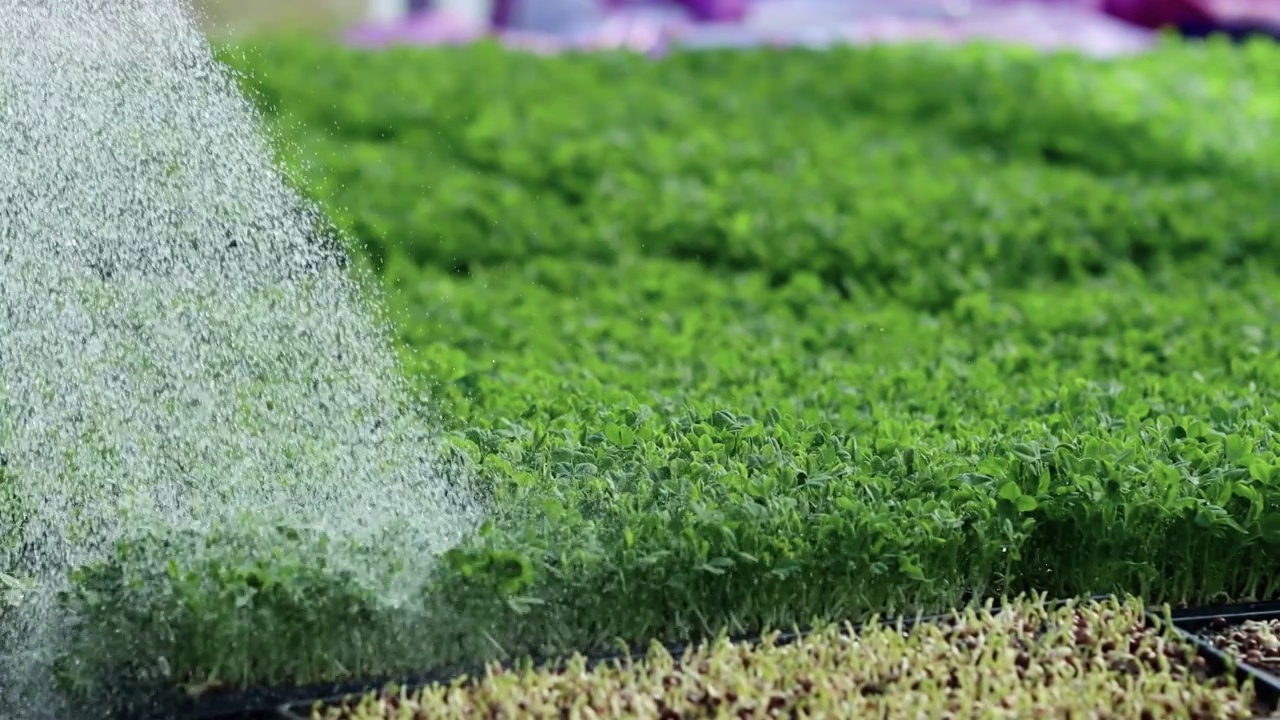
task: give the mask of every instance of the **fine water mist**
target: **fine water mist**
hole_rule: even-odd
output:
[[[54,599],[71,569],[102,558],[116,542],[147,526],[195,530],[221,523],[287,523],[407,548],[401,571],[406,593],[436,556],[478,525],[482,512],[456,471],[439,463],[438,441],[420,401],[410,396],[376,298],[344,267],[345,256],[318,213],[289,187],[254,111],[229,71],[216,62],[189,9],[174,0],[0,0],[0,461],[0,571],[31,587],[0,627],[0,716],[56,715],[47,677],[65,624]]]

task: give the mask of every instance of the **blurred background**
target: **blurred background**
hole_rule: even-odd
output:
[[[202,18],[206,31],[213,39],[233,39],[237,37],[284,32],[302,32],[322,34],[335,34],[361,21],[368,15],[369,0],[192,0]]]
[[[622,48],[656,55],[676,46],[707,47],[774,45],[822,45],[907,40],[961,41],[975,39],[1009,42],[1048,50],[1073,49],[1102,57],[1142,51],[1154,44],[1158,29],[1173,28],[1193,37],[1218,32],[1238,38],[1256,34],[1280,36],[1280,0],[193,0],[212,40],[228,40],[283,32],[321,34],[355,45],[378,47],[394,44],[432,45],[462,43],[489,36],[504,44],[539,51]]]

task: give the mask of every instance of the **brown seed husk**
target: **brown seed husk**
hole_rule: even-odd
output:
[[[391,690],[352,702],[344,707],[315,708],[314,720],[403,720],[469,718],[744,718],[767,717],[830,718],[858,717],[919,718],[1143,717],[1246,718],[1261,712],[1251,687],[1237,688],[1230,678],[1211,679],[1192,647],[1174,635],[1145,628],[1140,602],[1082,602],[1049,608],[1038,598],[1010,603],[1003,612],[969,611],[941,623],[922,624],[909,630],[877,626],[854,635],[849,628],[827,627],[791,644],[778,645],[773,634],[756,646],[719,640],[690,650],[677,659],[657,645],[642,659],[589,667],[580,655],[560,669],[511,671],[492,665],[484,677],[410,692]]]

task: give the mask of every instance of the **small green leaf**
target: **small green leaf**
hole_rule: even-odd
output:
[[[914,580],[923,581],[925,577],[923,569],[913,560],[906,557],[899,557],[899,570],[908,577]]]
[[[1256,481],[1265,483],[1271,481],[1275,471],[1275,468],[1263,460],[1255,458],[1249,465],[1248,469],[1251,478]]]
[[[1007,481],[1000,486],[998,493],[998,497],[1005,500],[1014,501],[1021,497],[1023,494],[1017,483],[1012,481]]]
[[[1024,443],[1015,443],[1011,449],[1013,454],[1019,459],[1028,463],[1034,463],[1040,461],[1040,455],[1034,448]]]
[[[635,440],[635,434],[630,428],[622,425],[611,424],[606,426],[604,433],[606,439],[611,443],[619,447],[626,448],[631,446]]]
[[[1247,455],[1249,450],[1247,442],[1243,436],[1239,434],[1231,434],[1226,437],[1225,442],[1225,447],[1227,459],[1231,462],[1238,462]]]

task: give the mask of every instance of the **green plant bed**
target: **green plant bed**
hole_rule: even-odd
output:
[[[402,317],[418,319],[403,336],[417,351],[414,372],[435,385],[462,442],[511,507],[549,506],[564,517],[555,526],[616,524],[613,544],[638,559],[669,549],[667,537],[689,532],[672,561],[729,587],[756,587],[753,573],[778,574],[799,554],[819,583],[852,576],[877,589],[917,577],[919,592],[960,595],[1020,584],[1059,596],[1128,588],[1156,601],[1197,601],[1219,594],[1258,596],[1279,590],[1266,567],[1277,551],[1275,370],[1276,275],[1232,276],[1209,282],[1188,276],[1146,277],[1123,273],[1112,280],[964,298],[951,313],[929,315],[901,305],[853,305],[814,281],[772,288],[762,275],[715,276],[689,265],[649,261],[613,268],[551,262],[457,279],[405,269],[397,302]]]
[[[673,640],[890,612],[936,611],[997,594],[1039,590],[1057,597],[1118,590],[1176,603],[1276,595],[1278,418],[1269,411],[1277,385],[1277,276],[1262,274],[1191,286],[1187,277],[1121,279],[965,299],[954,312],[927,316],[902,304],[856,307],[814,281],[773,288],[761,275],[716,276],[694,265],[649,260],[613,267],[551,261],[459,279],[391,262],[392,313],[401,319],[410,373],[434,393],[454,425],[452,446],[466,455],[493,495],[493,516],[482,532],[447,555],[409,600],[325,567],[318,534],[240,530],[125,546],[111,562],[82,574],[73,607],[87,618],[78,655],[93,658],[94,677],[137,673],[133,658],[162,658],[170,678],[197,685],[291,683],[375,675],[510,655],[601,649],[622,641]],[[413,551],[392,546],[368,555],[370,569]]]
[[[534,58],[489,47],[369,53],[301,42],[237,48],[226,53],[288,147],[284,159],[342,227],[381,260],[398,252],[445,270],[520,263],[550,255],[611,261],[628,254],[690,259],[718,268],[760,270],[779,280],[808,273],[847,293],[887,295],[927,308],[943,308],[967,293],[1103,274],[1117,263],[1210,268],[1239,265],[1250,257],[1275,264],[1277,134],[1280,94],[1269,80],[1280,67],[1280,52],[1270,43],[1238,49],[1173,44],[1149,56],[1106,62],[982,45],[957,49],[913,45],[816,53],[800,50],[678,55],[660,63],[625,55]]]

